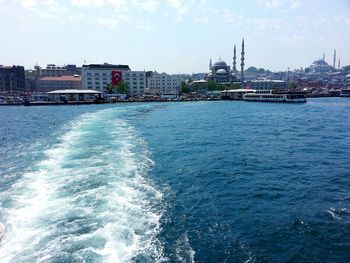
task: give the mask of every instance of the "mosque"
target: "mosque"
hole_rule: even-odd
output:
[[[325,58],[325,54],[323,54],[323,58],[315,61],[309,66],[309,69],[311,73],[326,73],[336,71],[336,50],[334,50],[333,62],[333,66],[329,65],[326,61]],[[340,60],[339,58],[338,65],[338,69],[340,69]]]
[[[238,71],[236,67],[236,45],[234,45],[233,60],[233,66],[231,71],[231,69],[224,60],[220,59],[213,64],[212,65],[212,61],[210,58],[209,66],[210,72],[204,77],[207,81],[211,80],[216,82],[220,84],[230,84],[238,81]],[[243,85],[244,82],[244,63],[245,57],[244,44],[244,38],[242,41],[241,63],[241,72],[240,80]]]

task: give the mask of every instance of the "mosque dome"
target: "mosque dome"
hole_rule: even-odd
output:
[[[227,66],[226,62],[220,59],[220,60],[214,63],[214,67],[219,68],[226,68]]]
[[[311,68],[312,72],[319,73],[325,72],[329,72],[333,70],[333,67],[328,64],[325,60],[321,59],[314,61],[310,66],[310,70]]]
[[[321,59],[319,60],[317,60],[312,63],[311,66],[329,66],[329,65],[325,60]]]
[[[227,71],[223,69],[219,69],[219,71],[218,69],[216,73],[219,74],[227,74]]]

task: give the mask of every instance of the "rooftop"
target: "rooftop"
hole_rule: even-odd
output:
[[[83,68],[87,68],[91,69],[95,68],[96,69],[118,69],[127,70],[131,70],[129,66],[130,65],[120,65],[104,63],[105,64],[97,64],[83,65]]]
[[[64,90],[56,90],[48,92],[46,93],[49,94],[83,94],[81,93],[90,94],[99,94],[103,93],[98,91],[92,90],[83,90],[71,89],[68,89]]]
[[[261,80],[253,80],[250,82],[258,83],[256,82],[262,83],[266,82],[281,83],[285,83],[285,81],[281,80],[276,80],[265,79]]]
[[[225,90],[220,92],[224,92],[235,93],[248,92],[254,92],[257,90],[251,89],[232,89],[230,90]]]
[[[73,81],[80,82],[82,80],[81,76],[62,76],[60,77],[46,77],[40,78],[39,82],[40,81]]]

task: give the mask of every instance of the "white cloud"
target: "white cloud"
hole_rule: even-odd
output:
[[[135,28],[145,31],[150,31],[152,27],[150,22],[148,20],[147,22],[140,19],[138,19],[134,24]]]
[[[72,0],[72,4],[76,6],[88,8],[92,8],[104,6],[105,2],[104,0]]]
[[[302,1],[300,0],[290,0],[290,7],[291,9],[295,9],[302,5]]]
[[[286,1],[282,0],[257,0],[257,3],[261,5],[266,8],[271,9],[275,9],[281,7],[284,3]]]
[[[31,10],[35,8],[38,4],[37,0],[22,0],[21,3],[21,4],[23,7],[24,8],[28,10]]]
[[[268,9],[276,9],[285,7],[291,9],[295,9],[299,7],[302,3],[302,0],[256,0],[258,4]]]
[[[182,5],[182,1],[180,0],[168,0],[169,4],[176,9],[179,9]]]
[[[183,15],[189,12],[190,10],[198,1],[194,0],[168,0],[169,5],[175,9],[177,11],[178,15]]]
[[[157,0],[131,0],[131,4],[137,8],[145,11],[154,13],[157,10],[159,3]]]
[[[115,18],[98,18],[97,21],[99,24],[107,27],[111,29],[113,29],[117,27],[120,23],[120,20]]]
[[[232,24],[238,24],[244,21],[245,17],[242,15],[240,15],[227,9],[225,9],[223,13],[224,17],[226,22]]]

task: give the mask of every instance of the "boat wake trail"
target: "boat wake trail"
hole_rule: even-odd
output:
[[[33,165],[31,172],[26,172],[7,194],[11,196],[15,205],[5,211],[7,231],[0,248],[0,262],[128,262],[133,261],[160,262],[165,260],[162,246],[157,238],[160,228],[162,193],[155,188],[147,178],[148,170],[153,164],[144,141],[136,135],[133,127],[119,117],[124,113],[117,109],[108,109],[93,113],[83,114],[79,119],[70,123],[69,131],[60,138],[59,143],[45,152],[45,160]]]

